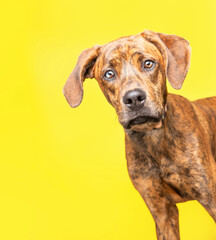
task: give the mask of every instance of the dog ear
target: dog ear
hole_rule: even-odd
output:
[[[189,42],[183,38],[175,35],[169,35],[161,33],[156,33],[151,31],[145,30],[142,34],[144,38],[156,45],[156,46],[161,52],[165,60],[166,64],[166,74],[169,81],[172,87],[176,89],[180,89],[181,88],[190,66],[190,61],[191,49],[189,45]]]
[[[96,45],[93,47],[85,50],[81,53],[79,57],[76,65],[74,69],[70,75],[63,89],[63,92],[69,105],[74,108],[78,106],[79,106],[82,101],[83,95],[83,83],[86,77],[87,78],[93,78],[93,68],[99,53],[99,50],[100,46]]]

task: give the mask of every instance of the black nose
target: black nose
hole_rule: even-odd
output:
[[[128,107],[133,110],[137,110],[143,107],[144,105],[144,103],[146,98],[146,94],[143,90],[139,89],[135,89],[130,91],[129,91],[124,95],[123,100],[124,104]]]

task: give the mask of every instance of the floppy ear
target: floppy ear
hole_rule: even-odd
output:
[[[87,78],[93,78],[93,68],[96,60],[98,56],[99,48],[99,47],[100,46],[96,45],[93,47],[85,50],[81,53],[79,57],[76,65],[74,69],[70,75],[63,89],[63,92],[70,106],[74,108],[78,106],[79,106],[82,101],[83,95],[83,83],[86,77]]]
[[[189,42],[183,38],[175,35],[169,35],[161,33],[156,33],[151,31],[145,30],[142,34],[145,39],[151,42],[157,46],[157,47],[161,52],[164,58],[166,65],[166,74],[169,81],[172,87],[176,89],[180,89],[181,88],[190,66],[190,61],[191,49],[189,45]]]

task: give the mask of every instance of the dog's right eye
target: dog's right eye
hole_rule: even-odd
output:
[[[114,79],[115,75],[115,73],[111,70],[107,70],[109,71],[106,71],[103,77],[104,79],[109,81]]]

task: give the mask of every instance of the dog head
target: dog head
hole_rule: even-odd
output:
[[[155,128],[160,128],[162,119],[165,112],[167,95],[166,78],[168,79],[172,87],[176,89],[180,89],[188,71],[190,62],[190,47],[188,41],[175,35],[168,35],[147,30],[139,34],[133,36],[123,37],[102,46],[95,45],[95,46],[82,52],[74,69],[68,79],[63,90],[66,98],[71,107],[77,107],[81,103],[83,96],[83,83],[86,78],[95,78],[98,82],[101,89],[108,101],[116,110],[120,122],[125,129],[133,129],[137,131],[149,130]]]

